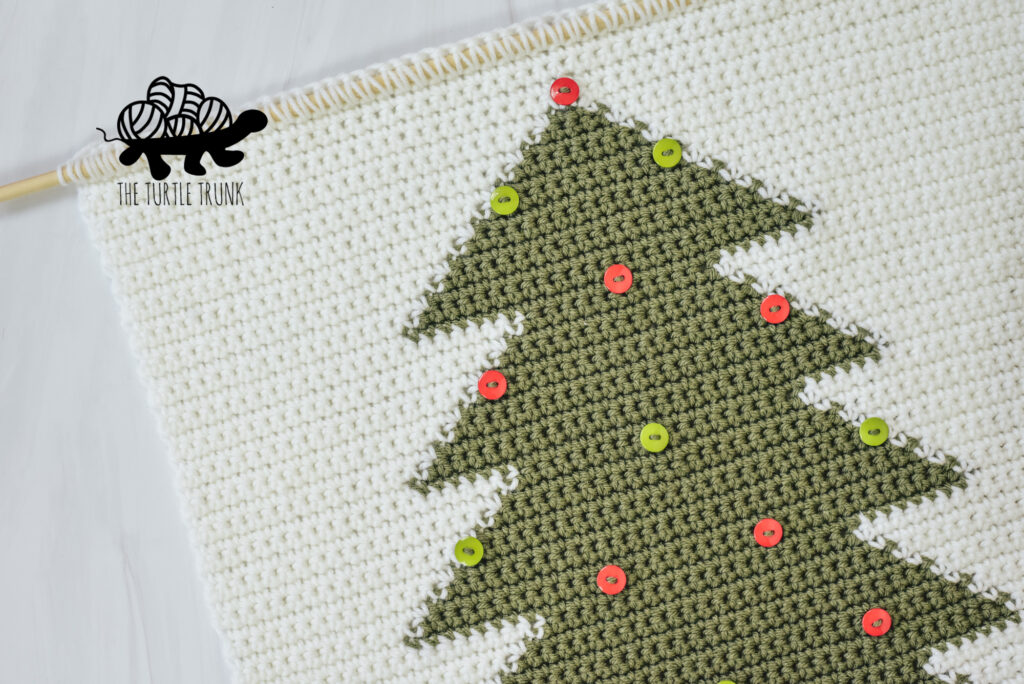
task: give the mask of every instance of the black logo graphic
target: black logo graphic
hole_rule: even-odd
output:
[[[206,97],[201,89],[193,84],[176,84],[163,75],[151,81],[146,100],[135,101],[123,108],[118,118],[117,129],[119,137],[110,139],[102,128],[98,128],[106,141],[120,140],[129,147],[118,156],[121,163],[129,167],[145,155],[153,180],[162,180],[170,174],[170,166],[162,159],[163,155],[184,155],[184,172],[194,176],[204,175],[206,171],[201,162],[204,153],[209,153],[214,163],[221,167],[229,167],[240,163],[244,157],[244,152],[226,149],[238,143],[250,134],[261,130],[267,126],[267,116],[259,110],[244,110],[233,120],[227,104],[215,97]]]

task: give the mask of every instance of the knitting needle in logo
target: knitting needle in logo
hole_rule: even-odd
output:
[[[132,165],[145,155],[153,180],[163,180],[170,174],[170,167],[163,159],[163,155],[184,155],[184,172],[194,176],[204,175],[206,171],[201,162],[204,153],[208,153],[215,164],[221,167],[229,167],[240,163],[244,157],[244,152],[226,149],[238,143],[250,134],[261,130],[267,126],[267,116],[259,110],[245,110],[233,119],[230,110],[223,101],[215,97],[206,97],[201,89],[193,84],[176,84],[163,75],[151,81],[146,99],[133,102],[123,108],[118,118],[117,129],[119,137],[109,139],[104,129],[98,128],[107,143],[118,139],[129,147],[119,155],[120,162],[126,166]]]

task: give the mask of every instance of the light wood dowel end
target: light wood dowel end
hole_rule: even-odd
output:
[[[60,185],[57,171],[53,170],[48,172],[5,185],[0,186],[0,202],[11,200],[42,190],[54,187]]]

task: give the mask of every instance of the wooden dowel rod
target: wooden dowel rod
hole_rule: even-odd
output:
[[[0,186],[0,202],[6,201],[60,185],[57,171],[53,170],[45,173],[4,185]]]

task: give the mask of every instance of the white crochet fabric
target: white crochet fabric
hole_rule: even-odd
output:
[[[617,120],[649,123],[652,138],[669,135],[816,205],[816,228],[723,258],[722,273],[745,273],[865,327],[886,340],[880,362],[807,385],[807,401],[836,400],[852,413],[883,416],[893,428],[958,457],[968,468],[968,488],[863,523],[858,533],[866,540],[892,539],[909,560],[929,557],[943,573],[972,572],[979,591],[1003,590],[1024,610],[1024,165],[1023,4],[1016,0],[854,2],[729,0],[658,13],[631,25],[538,49],[268,127],[242,144],[246,161],[208,177],[244,181],[244,207],[119,207],[116,180],[148,180],[144,170],[108,174],[81,185],[81,208],[112,279],[153,403],[177,466],[180,487],[212,603],[240,682],[408,681],[477,682],[499,677],[543,630],[543,616],[527,616],[498,630],[415,650],[402,640],[429,595],[452,578],[451,546],[487,521],[515,480],[497,474],[423,497],[405,484],[432,460],[431,446],[455,425],[459,401],[473,401],[476,377],[500,353],[519,322],[503,319],[416,344],[399,334],[475,216],[481,215],[491,187],[518,161],[520,145],[545,126],[550,81],[566,74],[580,82],[582,105],[604,103]],[[967,674],[976,682],[1024,682],[1024,625],[1017,624],[933,655],[930,672]],[[516,30],[468,44],[501,51]],[[551,19],[548,26],[576,27],[586,11]]]

